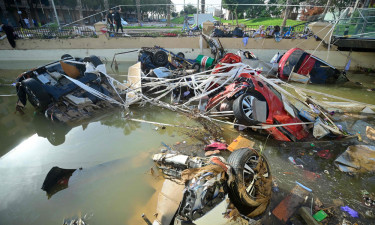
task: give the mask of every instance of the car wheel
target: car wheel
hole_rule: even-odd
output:
[[[61,56],[62,61],[63,60],[74,59],[70,54],[65,54]]]
[[[27,79],[22,81],[21,83],[24,88],[27,95],[29,101],[36,109],[40,111],[44,111],[48,106],[51,102],[51,99],[49,95],[43,87],[43,85],[34,79],[33,78],[29,78]]]
[[[94,55],[93,55],[89,57],[86,57],[82,60],[85,62],[90,62],[96,67],[99,65],[103,64],[99,57],[98,57]]]
[[[176,56],[181,57],[179,58],[178,59],[178,60],[182,60],[183,59],[179,59],[181,58],[185,58],[185,57],[184,53],[180,52],[176,54],[178,55]]]
[[[166,52],[162,51],[158,51],[154,54],[153,58],[153,62],[156,67],[163,67],[167,65],[168,63],[168,56]]]
[[[200,64],[199,63],[195,63],[191,65],[191,69],[193,69],[195,73],[199,72],[200,70]]]
[[[243,148],[236,150],[228,157],[227,162],[232,167],[232,171],[235,178],[233,182],[229,186],[228,191],[228,195],[231,201],[242,215],[245,215],[253,218],[263,213],[268,206],[271,198],[272,179],[268,164],[264,157],[258,154],[256,151],[249,148]]]
[[[240,123],[244,125],[249,125],[249,126],[258,124],[259,122],[254,119],[252,102],[255,97],[249,93],[245,93],[237,98],[233,103],[233,112],[235,117],[238,121]]]

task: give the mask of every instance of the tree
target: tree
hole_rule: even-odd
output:
[[[223,4],[223,8],[227,9],[232,13],[234,13],[236,18],[237,24],[238,26],[238,19],[237,12],[238,4],[238,0],[224,0],[222,2]]]
[[[273,17],[277,17],[281,15],[282,11],[282,9],[280,7],[276,6],[267,6],[265,10],[262,11],[262,16],[265,17],[267,15]],[[278,2],[278,0],[269,0],[267,4],[277,4]]]
[[[141,17],[140,4],[140,0],[136,0],[137,14],[138,25],[140,26],[141,24]]]
[[[238,11],[239,13],[246,12],[246,16],[249,18],[255,18],[269,16],[270,14],[265,6],[240,6],[239,8],[242,10]],[[262,0],[248,0],[247,3],[250,4],[262,4],[265,2]],[[242,0],[241,2],[243,2]]]
[[[188,14],[196,14],[197,10],[197,8],[191,4],[187,4],[184,8],[184,11]]]
[[[34,19],[38,21],[39,23],[39,19],[37,19],[37,15],[38,16],[36,12],[34,4],[37,4],[37,1],[35,0],[27,0],[27,3],[28,7],[26,7],[26,10],[27,16],[29,20],[29,22],[32,28],[34,26],[32,18],[33,19]]]
[[[203,13],[204,15],[205,11],[205,0],[201,0],[201,13]]]
[[[280,31],[281,33],[283,32],[283,28],[286,26],[286,22],[289,14],[289,8],[291,8],[287,5],[289,5],[291,0],[287,0],[286,3],[287,6],[286,7],[284,14],[284,16]]]
[[[104,8],[104,4],[103,0],[81,0],[83,5],[84,5],[89,9],[93,9]]]
[[[0,5],[2,12],[2,16],[3,14],[4,19],[7,18],[7,12],[5,4],[5,2],[0,0]]]
[[[167,12],[167,25],[169,28],[170,24],[170,8],[171,10],[169,3],[166,7],[168,8],[166,8]]]

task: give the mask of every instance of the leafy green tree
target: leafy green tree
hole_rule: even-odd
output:
[[[262,17],[270,16],[273,17],[277,17],[281,15],[282,11],[282,9],[280,7],[276,6],[267,6],[262,12]],[[267,4],[271,5],[272,4],[278,4],[278,0],[269,0]]]
[[[185,4],[184,11],[188,14],[196,14],[197,12],[197,8],[191,4],[187,4],[186,6]]]
[[[222,1],[223,7],[224,8],[228,10],[232,13],[234,13],[237,23],[238,26],[238,17],[237,13],[238,5],[238,0],[224,0]]]
[[[267,12],[267,8],[264,6],[241,6],[240,9],[243,9],[237,12],[241,13],[245,12],[247,18],[255,18],[262,17],[266,16],[269,17],[269,12]],[[264,0],[250,0],[246,1],[240,1],[240,3],[245,2],[248,4],[263,4],[264,2]]]
[[[83,5],[87,8],[90,9],[94,9],[94,10],[102,8],[104,8],[104,1],[102,0],[81,0]]]

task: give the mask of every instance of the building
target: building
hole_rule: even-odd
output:
[[[52,7],[51,0],[44,0],[38,1],[30,7],[27,2],[27,0],[0,0],[0,9],[1,7],[0,16],[2,22],[7,22],[16,27],[20,26],[20,20],[26,18],[32,19],[36,21],[42,25],[56,21],[54,11]],[[79,12],[79,7],[70,8],[66,6],[57,4],[55,5],[59,20],[60,24],[67,24],[76,21],[80,19]],[[83,18],[100,12],[104,9],[100,8],[96,9],[90,9],[84,6],[82,8],[82,12]],[[89,18],[84,21],[85,24],[91,24],[96,22],[102,19],[105,16],[104,13]]]

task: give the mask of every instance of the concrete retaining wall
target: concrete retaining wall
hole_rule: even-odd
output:
[[[61,55],[67,53],[78,57],[82,57],[93,54],[104,57],[111,60],[114,53],[119,52],[137,49],[141,47],[151,47],[155,45],[164,47],[174,52],[184,52],[187,58],[194,58],[199,54],[201,54],[199,37],[161,37],[153,38],[149,37],[127,38],[108,38],[102,34],[97,38],[56,39],[44,40],[37,39],[19,40],[16,41],[17,47],[13,50],[6,39],[0,41],[0,60],[7,60],[11,61],[16,60],[54,60],[59,59]],[[221,38],[220,40],[224,48],[229,52],[237,52],[239,49],[252,51],[256,55],[262,60],[269,61],[276,52],[282,53],[292,48],[297,47],[301,48],[327,61],[332,65],[340,69],[344,68],[347,62],[348,52],[337,51],[334,47],[329,53],[326,48],[314,39],[284,39],[277,43],[274,39],[255,39],[249,38],[246,47],[242,41],[242,38]],[[358,67],[375,68],[375,64],[373,62],[375,58],[375,53],[369,52],[353,52],[351,70]],[[120,55],[116,58],[120,61],[136,61],[137,57],[137,53],[129,53],[131,54]],[[203,54],[211,56],[210,51],[204,40],[203,43]]]

